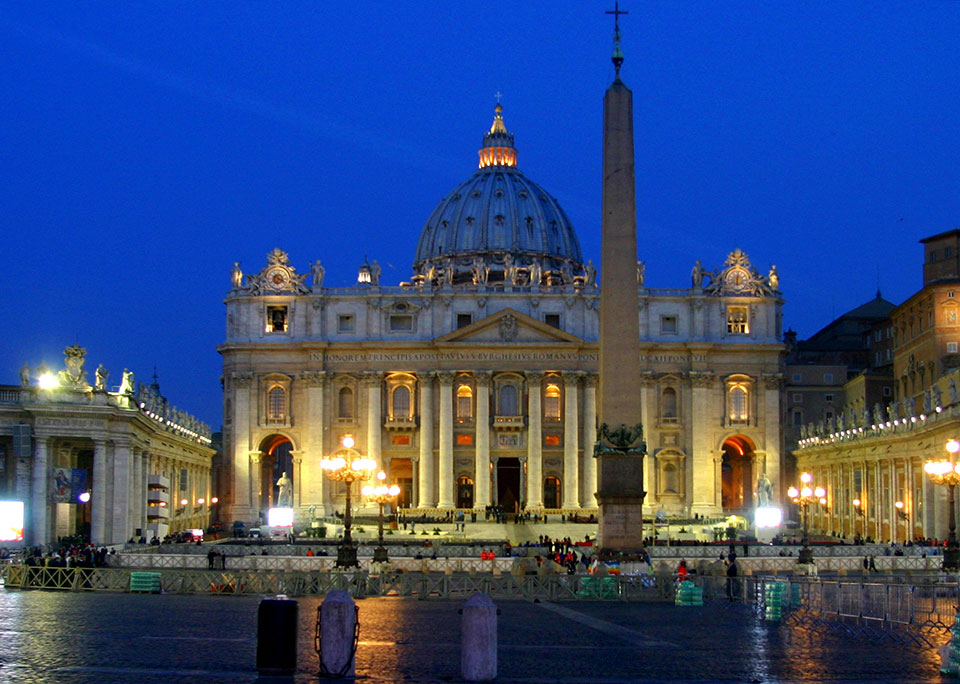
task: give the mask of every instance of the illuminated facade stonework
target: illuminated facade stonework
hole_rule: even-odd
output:
[[[377,261],[362,264],[354,287],[326,287],[320,260],[299,273],[285,253],[274,249],[260,273],[242,274],[235,265],[226,301],[227,335],[219,349],[224,359],[224,480],[229,481],[227,520],[255,521],[276,501],[276,481],[284,471],[293,479],[293,504],[300,519],[342,509],[342,491],[323,478],[319,459],[336,451],[343,435],[354,436],[358,451],[377,460],[402,487],[401,504],[422,510],[479,509],[491,505],[532,510],[596,512],[596,416],[600,291],[593,262],[583,260],[575,231],[556,199],[518,170],[516,151],[499,109],[480,151],[480,168],[439,203],[421,233],[411,279],[394,286],[382,285]],[[764,469],[776,487],[780,470],[781,301],[777,274],[759,275],[743,252],[735,250],[714,274],[697,263],[684,289],[650,288],[638,263],[640,355],[632,361],[642,369],[640,394],[649,456],[645,460],[646,508],[680,514],[714,514],[753,507],[755,480]]]
[[[23,366],[20,385],[0,386],[0,498],[25,502],[25,543],[43,546],[63,537],[82,537],[99,544],[122,544],[133,536],[162,537],[168,532],[209,526],[211,511],[211,467],[213,452],[209,427],[165,401],[154,385],[135,384],[132,373],[125,371],[120,383],[108,385],[108,373],[100,365],[93,385],[88,384],[83,366],[85,350],[75,345],[66,350],[65,370],[53,373],[43,365],[35,369]]]

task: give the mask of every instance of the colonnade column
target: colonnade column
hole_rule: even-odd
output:
[[[475,507],[482,508],[491,505],[490,464],[490,445],[489,398],[490,382],[492,374],[488,371],[474,372],[477,387],[476,404],[476,415],[475,492],[474,499]]]
[[[34,545],[44,545],[49,542],[48,521],[48,490],[49,486],[48,467],[48,446],[49,438],[45,436],[37,436],[35,439],[33,459],[30,507],[30,517],[33,527],[30,537]]]
[[[419,433],[418,498],[416,505],[420,508],[431,508],[436,506],[434,472],[435,468],[434,449],[433,375],[431,372],[419,376],[420,384],[420,426]]]
[[[596,391],[598,376],[594,374],[588,374],[585,379],[584,392],[583,445],[583,464],[584,468],[583,497],[584,506],[588,508],[596,508],[598,504],[596,499],[597,483],[597,461],[593,453],[593,448],[596,438]]]
[[[299,509],[302,505],[302,486],[301,482],[302,472],[302,451],[291,451],[291,457],[293,488],[291,499],[291,504],[294,509]]]
[[[93,483],[91,495],[91,541],[95,544],[103,544],[107,542],[105,534],[107,503],[106,499],[107,491],[107,444],[105,440],[97,439],[94,442],[93,471]]]
[[[132,449],[130,443],[126,441],[115,441],[114,448],[113,471],[112,476],[113,498],[112,521],[109,543],[124,543],[131,533],[129,508],[132,455]]]
[[[261,521],[262,513],[263,496],[262,485],[262,453],[259,451],[248,451],[248,469],[250,474],[249,485],[249,495],[252,514],[258,522]]]
[[[377,462],[378,468],[382,468],[381,457],[381,442],[382,422],[381,399],[381,373],[373,372],[366,377],[367,395],[367,457]]]
[[[543,374],[539,372],[528,372],[526,375],[528,387],[528,416],[529,422],[527,434],[527,490],[526,504],[527,508],[536,509],[542,507],[542,422],[541,391]]]
[[[579,470],[578,455],[579,451],[578,434],[579,417],[578,412],[578,378],[583,373],[575,372],[563,372],[562,376],[564,383],[564,453],[563,508],[580,508],[579,495]]]
[[[438,508],[449,509],[454,508],[453,492],[454,486],[453,439],[453,418],[452,414],[453,400],[453,384],[455,377],[454,372],[441,372],[437,374],[440,381],[439,453]]]

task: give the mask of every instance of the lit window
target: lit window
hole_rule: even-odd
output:
[[[393,418],[410,418],[410,390],[405,386],[400,385],[393,390],[392,397]]]
[[[561,416],[560,411],[560,390],[558,386],[554,384],[548,384],[545,389],[544,410],[544,418],[548,421],[559,421]]]
[[[473,396],[471,387],[467,385],[460,385],[457,390],[457,418],[461,421],[467,421],[472,420],[473,416],[472,411],[472,402]]]
[[[287,332],[287,307],[283,306],[268,306],[267,311],[266,332],[270,333]]]
[[[268,391],[267,400],[267,418],[269,422],[282,422],[285,418],[285,412],[286,394],[284,388],[275,386]]]
[[[728,391],[729,417],[732,422],[746,422],[748,419],[748,393],[746,387],[742,385],[735,385]]]
[[[349,332],[353,332],[355,329],[355,320],[353,315],[349,314],[338,315],[338,332],[342,333]]]
[[[338,396],[338,417],[342,419],[353,419],[354,413],[353,390],[347,386],[340,389]]]
[[[671,388],[667,388],[663,390],[662,399],[662,415],[664,422],[677,422],[677,394],[675,389]]]
[[[798,383],[802,382],[802,374],[798,373],[794,374],[793,373],[792,380],[793,382]]]
[[[831,373],[824,373],[823,378],[825,383],[832,383],[834,380],[834,375]]]
[[[749,315],[748,308],[744,306],[727,306],[727,332],[731,334],[745,334],[749,333]]]
[[[518,395],[517,388],[512,385],[505,385],[500,389],[499,396],[499,415],[504,416],[519,416],[518,405]]]
[[[560,434],[544,434],[544,445],[551,447],[557,447],[562,445],[562,440]]]
[[[958,342],[947,342],[946,345],[947,353],[957,353],[958,346]]]
[[[678,320],[677,316],[661,316],[661,334],[677,334],[678,330]]]

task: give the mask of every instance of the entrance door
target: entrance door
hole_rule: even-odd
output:
[[[753,452],[752,445],[745,437],[735,436],[725,441],[723,445],[723,454],[721,466],[722,482],[722,505],[726,513],[739,513],[754,507],[753,494],[754,483],[753,464]]]
[[[520,496],[520,482],[521,466],[519,458],[502,457],[497,460],[497,503],[508,513],[515,513],[519,510]]]
[[[551,476],[546,478],[544,482],[544,489],[543,493],[544,507],[550,509],[556,509],[561,507],[561,486],[559,478]]]
[[[457,508],[473,508],[474,492],[474,484],[471,478],[464,476],[458,479],[457,484]]]

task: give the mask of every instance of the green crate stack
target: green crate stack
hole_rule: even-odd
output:
[[[617,581],[615,577],[607,576],[600,579],[599,584],[599,593],[601,598],[612,598],[617,596]]]
[[[687,580],[680,583],[677,588],[675,600],[675,605],[692,606],[703,606],[703,600],[702,589],[691,581]]]
[[[580,588],[578,592],[578,596],[585,597],[589,597],[596,596],[596,578],[589,576],[585,576],[580,579]]]
[[[951,638],[949,644],[949,663],[940,669],[943,674],[957,675],[960,671],[960,613],[958,613],[955,619],[955,623],[951,630]]]
[[[132,572],[130,576],[130,592],[160,593],[161,589],[161,573],[157,572]]]
[[[765,619],[769,621],[779,621],[782,617],[782,612],[783,602],[786,586],[784,583],[774,582],[766,584],[764,589],[765,609]]]

